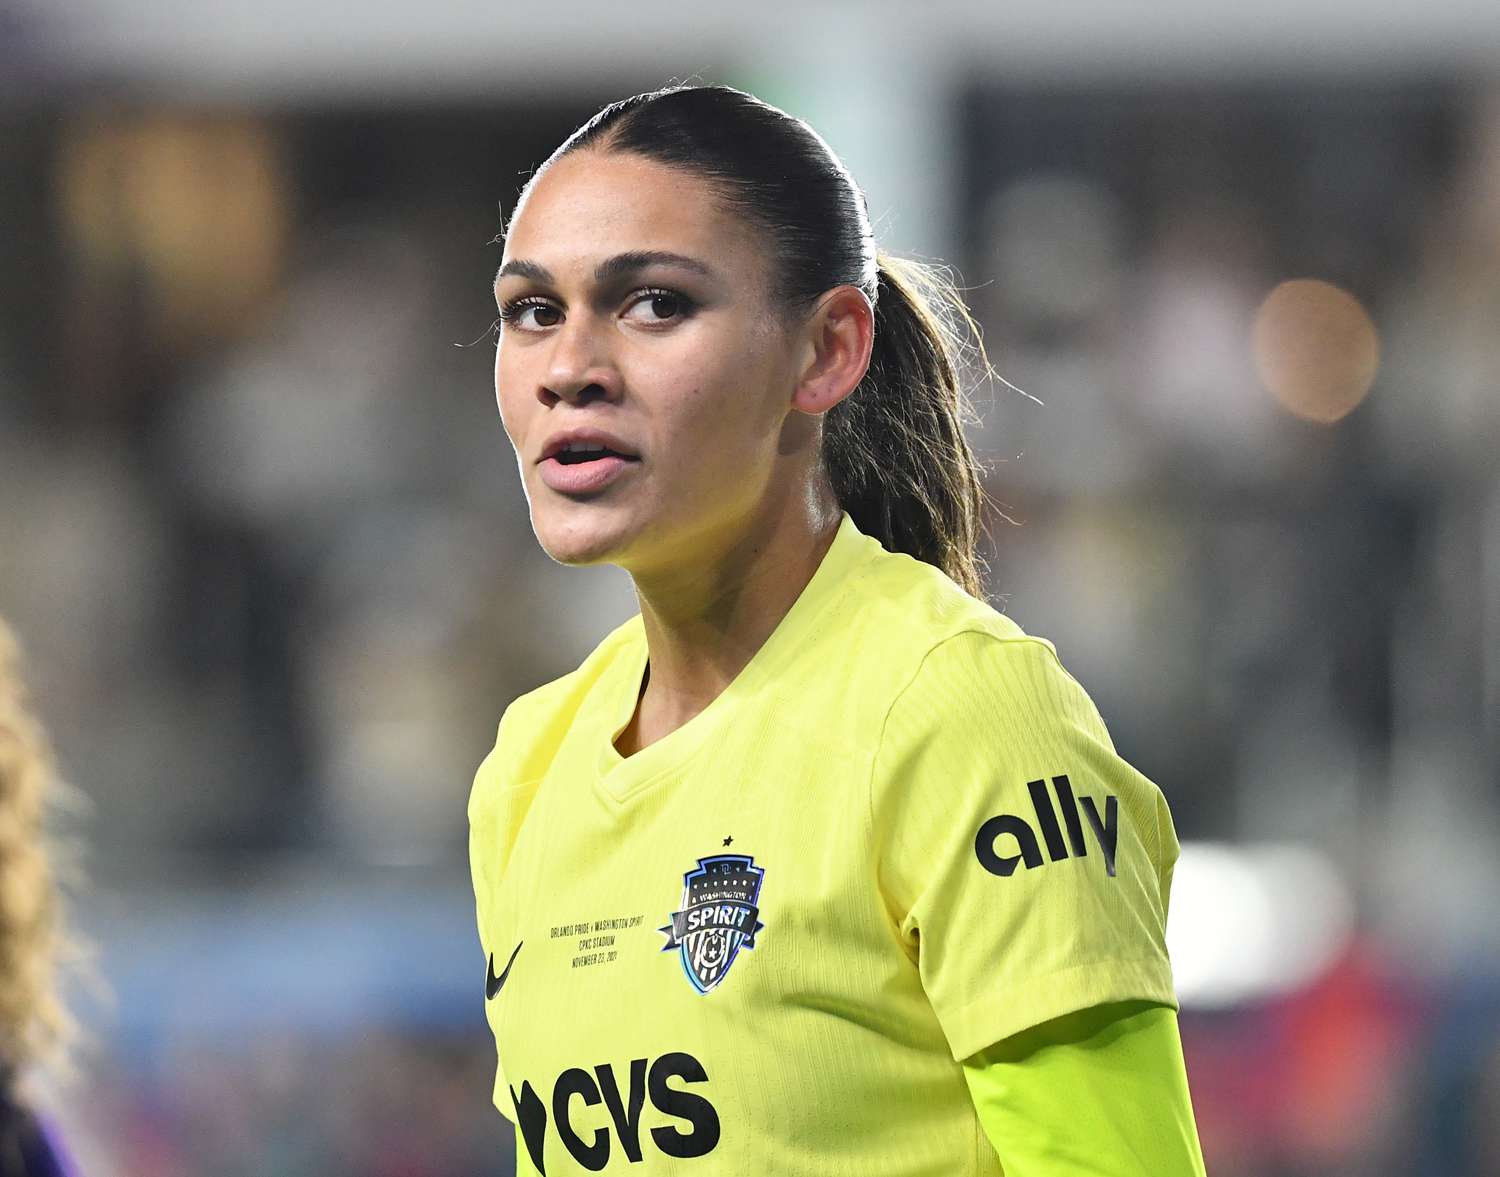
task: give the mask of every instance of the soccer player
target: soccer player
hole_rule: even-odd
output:
[[[632,576],[640,607],[572,672],[513,701],[477,774],[469,807],[471,864],[486,971],[486,1012],[499,1050],[494,1103],[516,1123],[519,1172],[1057,1176],[1202,1174],[1163,935],[1177,842],[1163,794],[1117,755],[1098,713],[1053,648],[983,602],[975,548],[984,496],[961,427],[962,302],[929,270],[876,252],[863,195],[829,147],[805,123],[730,87],[693,86],[644,94],[607,106],[570,136],[528,182],[508,227],[495,292],[500,311],[495,390],[541,546],[563,565],[618,564]]]

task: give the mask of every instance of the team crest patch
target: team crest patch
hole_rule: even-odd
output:
[[[682,909],[671,913],[671,924],[657,929],[668,937],[662,951],[678,950],[685,975],[700,994],[707,994],[723,981],[741,948],[754,949],[756,935],[764,926],[758,919],[757,903],[765,869],[754,864],[752,856],[725,854],[698,859],[697,868],[685,873]]]

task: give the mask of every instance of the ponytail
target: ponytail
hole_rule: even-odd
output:
[[[890,551],[903,552],[938,567],[970,594],[982,600],[984,563],[977,550],[985,503],[983,471],[964,434],[963,424],[975,418],[961,381],[966,359],[975,354],[987,371],[979,330],[956,288],[934,267],[880,253],[872,358],[866,376],[854,392],[831,410],[825,419],[824,458],[838,500],[861,531],[877,538]]]

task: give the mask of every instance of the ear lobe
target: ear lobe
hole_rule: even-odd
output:
[[[809,320],[804,333],[805,350],[811,350],[811,361],[805,364],[792,398],[792,407],[809,414],[824,414],[853,392],[868,369],[873,342],[873,310],[866,295],[856,287],[844,284],[826,295]]]

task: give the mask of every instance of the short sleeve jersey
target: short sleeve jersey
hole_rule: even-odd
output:
[[[861,1177],[996,1175],[1003,1171],[977,1120],[959,1062],[1031,1025],[1100,1003],[1141,999],[1176,1007],[1164,930],[1177,841],[1163,793],[1117,754],[1098,712],[1047,641],[1030,635],[928,564],[886,550],[845,515],[830,549],[793,607],[730,685],[693,719],[627,758],[613,744],[634,713],[648,658],[639,614],[607,636],[577,670],[518,699],[504,712],[495,748],[479,768],[469,806],[470,854],[481,944],[487,960],[486,1010],[499,1052],[494,1097],[540,1172],[857,1174]]]

